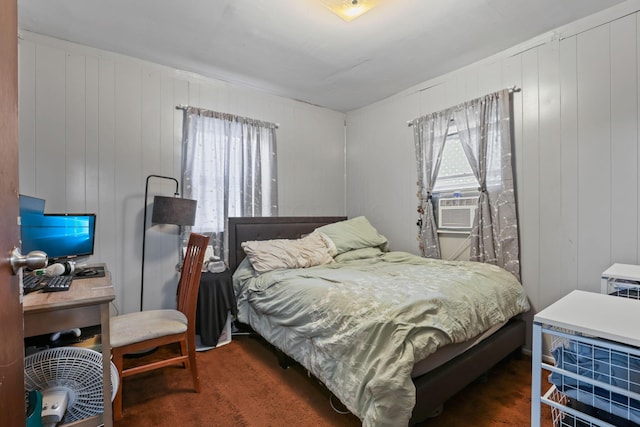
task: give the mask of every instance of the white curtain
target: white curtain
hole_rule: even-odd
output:
[[[215,255],[227,260],[227,251],[225,239],[227,218],[231,216],[274,216],[278,215],[277,196],[276,126],[274,124],[193,107],[185,108],[183,127],[183,189],[184,197],[198,200],[195,224],[190,231],[210,234]]]
[[[441,258],[441,255],[432,199],[432,191],[439,171],[450,121],[449,111],[440,111],[415,120],[411,123],[414,131],[415,150],[418,170],[418,196],[419,200],[418,209],[419,217],[418,224],[420,228],[418,238],[420,250],[423,256],[431,258]]]
[[[518,224],[513,181],[511,139],[510,93],[506,89],[463,104],[453,109],[453,117],[458,130],[458,135],[473,172],[480,186],[477,212],[471,232],[471,260],[494,264],[503,267],[520,279]]]

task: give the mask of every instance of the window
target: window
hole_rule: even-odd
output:
[[[439,171],[433,190],[434,192],[445,193],[463,191],[471,191],[476,192],[479,185],[477,180],[474,175],[470,165],[464,152],[458,136],[458,132],[455,123],[450,123],[449,130],[444,145],[443,154]]]
[[[435,199],[437,200],[437,206],[436,217],[438,230],[444,230],[462,232],[471,230],[477,206],[478,188],[479,184],[474,175],[461,143],[455,123],[452,118],[444,145],[442,158],[439,171],[434,186]],[[461,197],[463,193],[465,197]]]
[[[191,107],[185,110],[184,130],[183,175],[184,193],[186,197],[198,200],[195,223],[191,231],[209,234],[215,256],[226,259],[225,231],[228,217],[276,216],[278,214],[277,195],[276,130],[275,124]]]
[[[459,196],[472,196],[472,192],[479,194],[478,202],[484,215],[475,215],[470,236],[471,247],[470,260],[496,264],[511,272],[516,278],[520,277],[518,230],[513,182],[511,141],[512,123],[510,112],[512,105],[510,90],[504,89],[444,110],[429,114],[412,121],[418,171],[418,184],[419,239],[420,249],[424,257],[441,258],[435,218],[435,199],[441,196],[440,202],[454,192],[450,206],[455,207],[455,199],[461,202],[464,197],[455,197],[457,191]],[[469,165],[460,146],[464,147],[464,152],[473,156]],[[472,177],[471,166],[478,175],[478,182]],[[451,128],[453,123],[459,132]]]

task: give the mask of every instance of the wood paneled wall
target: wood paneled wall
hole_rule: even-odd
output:
[[[175,109],[177,105],[186,104],[277,123],[279,202],[281,215],[345,215],[344,114],[252,90],[136,59],[29,33],[23,33],[19,45],[20,193],[46,199],[46,212],[97,212],[97,232],[96,253],[88,262],[106,262],[112,273],[117,292],[116,307],[121,312],[137,311],[139,304],[145,178],[151,174],[180,178],[181,166],[182,111]],[[148,229],[145,277],[145,308],[174,307],[177,281],[178,242],[176,226],[153,226]],[[148,202],[151,206],[154,194],[171,195],[174,189],[173,181],[152,179],[150,183]]]
[[[345,155],[343,114],[276,97],[142,61],[28,33],[20,40],[20,191],[47,199],[48,211],[92,211],[98,213],[98,243],[96,259],[107,262],[114,272],[120,311],[133,311],[138,303],[144,179],[150,173],[179,177],[182,116],[174,105],[190,104],[279,123],[278,139],[280,214],[331,214],[366,215],[391,241],[392,248],[417,253],[416,172],[412,130],[406,125],[409,120],[506,87],[522,88],[512,96],[517,198],[521,237],[522,279],[535,313],[574,289],[598,291],[600,273],[613,262],[640,263],[639,121],[639,1],[631,1],[541,36],[472,65],[410,88],[385,100],[347,114]],[[152,242],[145,278],[151,305],[169,305],[175,293],[175,233],[155,226],[147,233]],[[157,183],[151,192],[167,194],[171,189]]]
[[[630,2],[620,7],[570,25],[465,68],[424,83],[376,104],[347,114],[347,171],[348,215],[365,214],[389,238],[393,247],[417,253],[416,174],[413,134],[406,121],[504,88],[516,86],[522,90],[513,95],[513,116],[517,195],[521,241],[522,279],[534,310],[538,311],[575,289],[599,292],[600,273],[614,262],[635,264],[640,262],[639,153],[638,117],[639,93],[639,2]]]

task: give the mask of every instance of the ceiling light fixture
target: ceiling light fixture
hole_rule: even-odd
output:
[[[349,22],[373,8],[377,2],[376,0],[322,0],[323,5],[328,9],[337,15],[345,21]]]

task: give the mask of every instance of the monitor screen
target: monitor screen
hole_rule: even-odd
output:
[[[23,254],[36,250],[44,251],[48,256],[50,262],[58,260],[71,259],[79,257],[92,255],[94,251],[95,228],[96,214],[42,214],[23,212],[21,216],[21,230],[22,250]]]
[[[45,200],[38,198],[21,194],[19,196],[19,205],[21,214],[30,213],[35,213],[44,214],[45,204]]]

